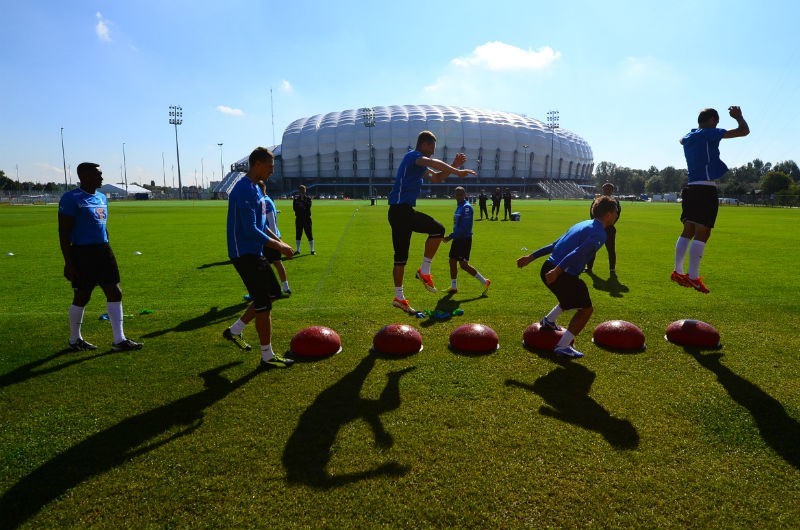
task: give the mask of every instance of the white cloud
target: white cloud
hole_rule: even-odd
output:
[[[108,21],[103,16],[100,12],[96,12],[96,17],[98,21],[95,27],[95,31],[98,37],[102,41],[107,42],[111,42],[110,31],[109,32]]]
[[[451,64],[460,68],[470,68],[474,67],[497,71],[541,70],[548,67],[561,57],[561,53],[548,46],[544,46],[538,50],[526,50],[498,41],[494,41],[476,47],[469,56],[453,58]]]
[[[283,81],[282,79],[280,86],[280,90],[286,93],[290,93],[293,92],[293,87],[290,82],[284,79]]]
[[[33,165],[44,173],[51,174],[59,174],[63,175],[63,167],[57,167],[45,162],[38,162]]]
[[[218,105],[217,110],[222,113],[233,116],[243,116],[244,112],[240,109],[238,109],[223,105]]]

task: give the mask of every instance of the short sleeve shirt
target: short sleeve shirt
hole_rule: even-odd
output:
[[[62,195],[59,204],[59,214],[75,218],[75,223],[70,236],[71,245],[94,245],[108,243],[107,227],[108,209],[107,197],[102,193],[98,191],[92,194],[88,193],[80,188],[75,188]]]

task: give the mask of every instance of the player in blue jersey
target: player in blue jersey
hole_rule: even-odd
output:
[[[292,248],[280,240],[267,226],[267,203],[259,183],[264,182],[272,175],[274,168],[274,157],[272,151],[259,146],[250,154],[248,172],[234,186],[229,195],[227,222],[227,237],[228,255],[241,278],[252,301],[241,318],[232,326],[224,330],[223,337],[234,342],[239,348],[250,349],[241,336],[244,326],[255,318],[261,349],[260,369],[290,367],[293,361],[282,357],[274,352],[271,344],[272,332],[271,314],[272,300],[279,297],[281,288],[263,251],[265,245],[290,259],[293,253]]]
[[[432,261],[445,235],[445,229],[443,225],[429,216],[414,209],[425,177],[436,183],[443,182],[451,173],[461,177],[476,173],[472,170],[458,168],[466,162],[466,155],[458,152],[452,166],[431,157],[435,151],[436,137],[429,131],[423,131],[418,136],[416,148],[405,155],[398,168],[395,182],[388,199],[389,207],[388,218],[392,231],[394,258],[393,277],[395,289],[394,306],[410,313],[415,312],[404,295],[403,282],[405,267],[407,262],[412,232],[423,233],[428,235],[425,245],[423,261],[416,275],[428,291],[436,292],[430,270]]]
[[[105,195],[96,190],[102,185],[102,173],[98,164],[85,162],[77,165],[77,172],[80,183],[79,187],[65,193],[59,201],[58,226],[60,245],[65,264],[64,277],[71,282],[74,294],[72,304],[69,309],[70,333],[69,346],[72,351],[96,350],[96,346],[83,339],[80,331],[85,310],[95,286],[99,285],[105,294],[107,311],[113,334],[112,350],[127,351],[142,349],[142,344],[126,338],[123,328],[122,292],[120,288],[120,277],[117,263],[109,242],[107,227],[108,213],[108,202]]]
[[[284,295],[291,295],[291,291],[288,280],[286,269],[282,261],[280,252],[265,245],[263,249],[264,255],[277,272],[281,285],[281,290]],[[277,219],[278,211],[273,200],[267,193],[266,186],[263,182],[259,182],[262,192],[264,196],[267,210],[267,226],[275,236],[270,235],[270,237],[281,238],[281,233],[278,227]]]
[[[550,254],[549,258],[543,263],[540,272],[541,279],[556,297],[559,303],[539,322],[542,328],[557,330],[556,320],[564,310],[578,309],[556,346],[553,352],[569,357],[578,358],[584,355],[570,345],[587,324],[594,311],[587,286],[579,277],[589,259],[606,241],[606,227],[613,225],[617,219],[616,204],[612,198],[604,195],[595,199],[593,208],[594,218],[575,224],[555,242],[539,249],[529,255],[518,258],[517,265],[521,269],[539,257]]]
[[[472,244],[472,232],[474,216],[474,209],[467,199],[465,189],[459,186],[455,190],[455,197],[457,201],[457,205],[454,215],[454,223],[453,232],[444,238],[444,242],[452,242],[449,254],[449,261],[451,277],[451,286],[448,292],[453,294],[458,292],[457,284],[458,266],[475,278],[484,287],[484,294],[492,282],[488,279],[483,277],[469,262]]]
[[[683,230],[677,241],[675,249],[675,267],[671,275],[671,280],[685,287],[691,287],[706,294],[710,291],[704,284],[699,274],[700,263],[718,213],[718,199],[716,181],[728,171],[727,165],[719,159],[719,144],[722,139],[741,137],[748,135],[750,131],[739,106],[732,106],[728,108],[730,117],[736,120],[738,125],[736,129],[728,130],[717,128],[720,120],[718,112],[714,109],[708,108],[701,111],[698,117],[698,128],[694,129],[680,140],[683,147],[688,169],[688,185],[682,189],[682,212],[680,220],[683,224]],[[689,271],[685,274],[683,264],[688,249],[689,256]]]

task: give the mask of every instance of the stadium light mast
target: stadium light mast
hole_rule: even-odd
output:
[[[178,177],[179,199],[183,199],[180,163],[179,150],[177,126],[182,124],[182,106],[169,106],[169,124],[174,125],[175,129],[177,163],[178,169]]]
[[[375,117],[374,108],[361,108],[362,117],[364,126],[368,128],[369,134],[369,158],[370,162],[369,183],[369,197],[371,198],[374,196],[373,191],[374,161],[373,153],[372,130],[375,126]]]
[[[125,142],[122,143],[123,155],[124,179],[125,188],[126,194],[126,199],[127,197],[128,191],[127,170],[126,162],[125,147]]]
[[[529,145],[525,144],[523,146],[525,154],[525,172],[523,176],[523,199],[525,198],[526,192],[526,187],[528,172],[528,161],[527,152]]]
[[[164,152],[162,152],[162,171],[164,188],[166,189],[166,182],[165,165]]]
[[[220,150],[220,156],[221,176],[221,181],[224,177],[224,173],[223,156],[223,151],[222,149],[223,143],[218,143],[217,145],[219,146]]]
[[[555,129],[559,128],[559,112],[556,110],[552,110],[547,112],[547,126],[551,131],[551,145],[550,168],[549,174],[550,184],[548,187],[548,199],[552,201],[552,194],[550,189],[553,183],[553,167],[554,145]]]
[[[61,139],[62,155],[62,159],[64,168],[65,190],[65,191],[68,189],[67,174],[65,156],[63,133],[64,128],[62,126],[61,129]]]

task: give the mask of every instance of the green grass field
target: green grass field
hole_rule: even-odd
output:
[[[98,318],[106,309],[102,291],[96,290],[86,312],[83,336],[101,346],[96,352],[67,353],[69,285],[63,278],[55,206],[0,207],[0,527],[209,528],[428,528],[652,527],[791,528],[800,523],[800,300],[798,210],[724,207],[706,251],[701,271],[712,294],[704,295],[669,282],[675,241],[680,231],[678,204],[624,203],[617,238],[619,287],[608,282],[606,251],[601,249],[589,284],[596,311],[576,345],[587,357],[572,363],[523,349],[522,332],[556,303],[538,278],[539,262],[517,270],[516,257],[549,243],[587,214],[588,202],[516,202],[522,222],[476,222],[471,263],[493,281],[487,298],[476,281],[460,273],[460,292],[450,299],[426,292],[414,277],[424,238],[414,235],[405,292],[416,309],[461,308],[465,313],[448,321],[415,320],[392,307],[392,250],[385,204],[373,207],[358,201],[314,202],[316,253],[286,262],[293,296],[275,303],[273,345],[285,352],[294,333],[309,325],[328,325],[340,334],[344,351],[330,358],[280,371],[255,372],[259,354],[241,352],[220,336],[245,308],[243,287],[225,252],[226,202],[111,203],[109,230],[121,270],[127,335],[146,344],[139,353],[111,353],[111,326]],[[408,358],[388,359],[369,354],[374,333],[389,323],[411,323],[423,333],[424,351]],[[638,324],[648,339],[645,353],[616,354],[591,344],[591,331],[600,321],[622,319]],[[724,348],[710,352],[690,352],[663,340],[666,325],[683,317],[704,320],[718,328]],[[451,330],[468,321],[490,325],[500,336],[500,350],[489,355],[463,356],[446,348]],[[456,201],[421,201],[418,207],[449,226]],[[433,263],[433,274],[441,290],[448,288],[447,245]],[[293,244],[293,218],[290,203],[278,200],[285,239]],[[252,325],[244,337],[258,342]]]

